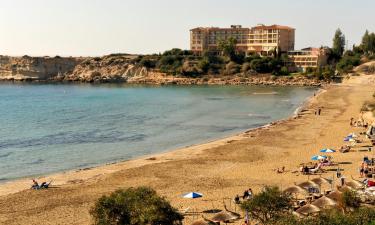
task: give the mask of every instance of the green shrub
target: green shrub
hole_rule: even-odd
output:
[[[119,190],[108,196],[103,196],[98,200],[90,211],[90,213],[94,220],[94,225],[169,225],[182,224],[183,217],[164,198],[159,197],[155,191],[147,187],[141,187],[137,188],[131,188],[124,190]]]

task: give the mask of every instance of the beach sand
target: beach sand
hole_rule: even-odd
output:
[[[0,185],[0,224],[91,224],[89,211],[96,199],[117,189],[144,185],[151,186],[161,195],[166,197],[178,209],[188,209],[200,212],[211,209],[223,209],[224,202],[230,210],[239,211],[233,204],[232,200],[236,194],[242,195],[243,191],[251,187],[256,192],[266,185],[276,185],[282,188],[313,178],[296,173],[301,163],[309,162],[312,155],[318,154],[320,149],[327,147],[337,149],[344,144],[343,139],[347,134],[363,132],[363,128],[350,127],[349,122],[351,117],[358,118],[363,102],[372,98],[375,88],[374,75],[365,75],[351,78],[340,85],[331,85],[310,101],[297,118],[291,118],[266,127],[208,143],[119,163],[76,171],[70,171],[41,178],[40,181],[53,179],[55,187],[47,190],[24,190],[30,187],[31,181],[27,179],[15,181]],[[363,151],[369,143],[365,142],[354,147],[355,152],[345,153],[333,153],[334,161],[339,162],[345,176],[359,178],[358,169],[359,163],[365,155],[371,157],[375,154]],[[182,199],[181,194],[195,190],[204,194],[204,198],[194,199]],[[200,215],[186,217],[185,223],[189,224],[194,220],[199,219]],[[318,107],[322,107],[322,113],[319,117],[313,113]],[[286,172],[279,175],[275,170],[285,166]],[[323,177],[332,178],[334,172],[322,173]],[[209,218],[211,214],[204,214]]]

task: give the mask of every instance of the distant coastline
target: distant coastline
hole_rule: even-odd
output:
[[[54,83],[127,83],[131,84],[172,85],[266,85],[289,86],[314,86],[318,87],[326,84],[329,82],[301,75],[278,76],[269,74],[259,74],[248,72],[243,72],[227,75],[223,74],[201,75],[197,77],[191,76],[176,75],[168,74],[154,69],[150,69],[138,65],[133,60],[138,56],[132,55],[111,55],[100,57],[75,57],[32,57],[28,56],[18,57],[0,56],[0,81],[7,82],[25,82]]]

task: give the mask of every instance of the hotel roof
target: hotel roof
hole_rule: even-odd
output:
[[[191,31],[204,30],[241,30],[258,29],[270,29],[287,30],[294,30],[296,29],[288,26],[279,25],[275,25],[277,24],[267,26],[262,24],[251,28],[239,27],[220,28],[218,27],[199,27],[191,29]]]

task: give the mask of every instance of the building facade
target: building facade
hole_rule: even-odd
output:
[[[308,68],[316,68],[318,67],[327,65],[328,55],[327,57],[328,49],[326,48],[314,48],[311,47],[300,50],[294,51],[289,51],[288,53],[288,57],[290,61],[290,65],[289,66],[293,69],[299,71],[305,71],[307,67]]]
[[[250,28],[244,28],[239,25],[233,25],[229,28],[223,28],[211,27],[205,28],[201,27],[190,30],[190,50],[197,54],[201,54],[206,51],[218,52],[218,45],[221,40],[227,40],[230,38],[236,38],[236,50],[239,52],[243,52],[247,54],[251,54],[256,53],[262,55],[269,55],[275,51],[275,49],[284,52],[293,51],[295,43],[295,29],[287,26],[275,25],[268,26],[264,25],[260,25]]]

